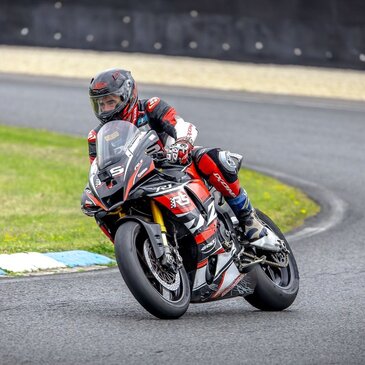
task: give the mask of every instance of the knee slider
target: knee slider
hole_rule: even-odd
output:
[[[227,172],[231,174],[237,174],[239,168],[241,164],[242,156],[241,156],[237,154],[232,154],[231,152],[227,151],[219,151],[218,154],[218,158],[221,164],[221,165],[226,171]]]

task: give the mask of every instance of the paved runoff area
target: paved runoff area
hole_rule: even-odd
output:
[[[294,66],[263,65],[202,59],[129,53],[103,52],[84,50],[7,46],[0,46],[0,72],[3,73],[61,77],[83,79],[89,79],[102,70],[110,68],[118,67],[130,70],[137,82],[149,84],[181,86],[263,93],[365,101],[365,72],[349,70]],[[49,270],[54,271],[77,267],[88,267],[96,265],[107,265],[115,262],[104,256],[82,251],[69,251],[65,252],[41,254],[34,253],[0,254],[0,276],[4,276],[8,273],[32,273],[42,270]]]

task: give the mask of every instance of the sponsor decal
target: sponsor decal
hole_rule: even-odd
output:
[[[132,111],[132,114],[131,119],[128,120],[132,122],[132,124],[136,124],[137,118],[137,113],[138,109],[137,106],[135,106]],[[128,119],[127,117],[126,119]]]
[[[149,99],[147,103],[147,110],[150,112],[152,112],[159,103],[160,102],[160,98],[156,97],[152,97],[154,98]]]
[[[204,245],[201,249],[202,253],[207,254],[214,250],[215,248],[216,240],[215,237],[212,241]]]
[[[96,83],[93,89],[94,90],[99,90],[104,88],[108,85],[107,84],[106,82],[99,82],[97,83]]]
[[[106,142],[108,142],[117,138],[118,136],[119,138],[119,132],[117,131],[113,132],[112,134],[108,135],[107,134],[104,138]]]
[[[144,116],[141,116],[138,118],[136,123],[137,127],[140,127],[147,124],[148,123],[148,119],[146,115],[142,115]]]
[[[181,206],[186,206],[190,204],[190,202],[189,198],[185,193],[181,192],[180,192],[175,196],[170,198],[170,202],[171,206],[172,209],[177,207],[178,205]]]
[[[143,160],[140,160],[136,165],[134,168],[134,172],[135,171],[140,168],[143,162]]]
[[[122,166],[117,166],[111,169],[110,170],[111,175],[114,177],[120,175],[124,173],[124,167]]]
[[[164,191],[169,189],[172,188],[172,184],[165,184],[167,185],[162,185],[157,187],[156,190],[156,192]]]
[[[192,133],[193,129],[193,125],[191,124],[190,123],[187,131],[187,136],[186,136],[189,143],[193,145]]]
[[[235,198],[236,196],[229,186],[218,173],[213,173],[214,177],[216,177],[217,181],[222,185],[231,196]]]
[[[145,189],[149,191],[151,191],[155,193],[163,192],[172,188],[173,186],[174,185],[170,183],[168,184],[158,186],[154,186],[146,187]]]
[[[88,135],[88,140],[89,142],[93,142],[96,141],[96,134],[94,130],[91,130]]]
[[[139,178],[144,175],[144,174],[147,170],[147,167],[145,168],[138,174],[137,175],[138,179]]]

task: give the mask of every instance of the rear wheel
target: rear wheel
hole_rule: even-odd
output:
[[[292,251],[284,236],[280,230],[270,218],[260,211],[256,210],[259,218],[280,238],[285,242],[286,247],[289,251],[288,260],[288,265],[285,267],[277,267],[267,264],[258,265],[255,270],[257,277],[257,284],[254,293],[244,298],[255,307],[261,310],[272,311],[280,311],[289,307],[294,301],[297,295],[299,288],[299,274],[297,265]],[[286,261],[286,255],[282,253],[271,253],[267,251],[256,250],[256,256],[260,256],[265,255],[268,260],[281,264]]]
[[[156,257],[150,241],[142,226],[138,222],[132,221],[128,221],[119,227],[115,237],[115,253],[119,269],[127,286],[138,301],[145,309],[155,316],[162,319],[173,319],[182,316],[186,311],[190,302],[190,290],[189,281],[184,267],[182,267],[175,272],[164,267]]]

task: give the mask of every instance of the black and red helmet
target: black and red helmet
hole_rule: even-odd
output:
[[[89,95],[92,107],[95,114],[102,124],[104,124],[112,120],[128,120],[134,122],[132,119],[136,113],[134,109],[137,104],[138,96],[136,84],[130,72],[125,70],[115,68],[103,71],[97,75],[91,80],[89,88]],[[112,109],[109,107],[106,111],[103,107],[105,100],[112,99],[116,102]]]

